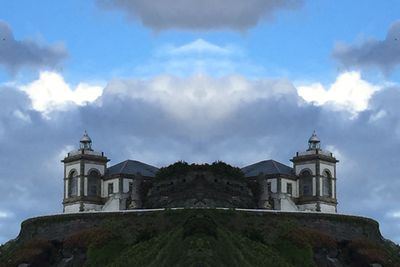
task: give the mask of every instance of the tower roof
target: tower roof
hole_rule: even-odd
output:
[[[309,143],[319,143],[320,141],[319,137],[317,136],[315,130],[314,131],[312,135],[309,139]]]
[[[86,129],[84,133],[84,134],[81,139],[80,142],[83,143],[91,143],[92,141],[88,134],[87,135]]]
[[[143,176],[152,177],[154,177],[157,172],[158,172],[158,168],[138,161],[131,160],[127,160],[112,166],[108,168],[107,169],[106,175],[111,176],[111,175],[122,174],[135,175],[139,173]]]
[[[265,160],[242,168],[241,170],[242,170],[246,177],[252,177],[257,176],[261,173],[265,175],[276,174],[294,175],[293,170],[292,168],[286,165],[281,163],[274,160]]]
[[[92,151],[92,141],[88,134],[87,135],[86,129],[84,133],[84,134],[80,140],[80,150],[87,150]]]

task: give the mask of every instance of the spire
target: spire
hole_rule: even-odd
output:
[[[309,142],[309,149],[307,150],[316,150],[320,149],[320,140],[316,134],[315,130],[314,130],[312,135],[309,139],[308,144]]]
[[[92,141],[88,134],[87,133],[86,129],[84,133],[84,134],[80,141],[80,149],[83,150],[92,150],[91,145],[92,145]]]

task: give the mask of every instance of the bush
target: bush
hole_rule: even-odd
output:
[[[51,241],[42,239],[34,239],[29,241],[16,251],[15,254],[14,262],[16,266],[22,263],[27,263],[33,266],[48,266],[52,263],[53,259],[57,253],[56,247],[54,245]]]
[[[240,168],[232,166],[221,161],[216,161],[210,165],[206,163],[207,164],[193,164],[189,165],[187,162],[179,161],[175,163],[166,167],[161,168],[156,175],[156,179],[165,179],[177,177],[181,177],[185,176],[188,172],[193,171],[211,171],[214,175],[222,177],[228,177],[232,179],[243,180],[245,179],[244,175]]]
[[[293,241],[297,245],[300,247],[309,245],[315,250],[320,248],[333,249],[337,247],[337,243],[333,238],[321,231],[304,227],[297,227],[288,232],[285,237],[289,240]]]
[[[97,247],[102,245],[114,237],[111,231],[101,228],[92,228],[90,229],[86,229],[75,233],[67,238],[64,242],[64,248],[71,249],[81,249],[85,250],[91,245]]]
[[[390,256],[382,245],[376,243],[366,239],[360,239],[356,240],[352,240],[348,245],[348,253],[350,258],[355,262],[362,264],[379,263],[387,266],[389,263]]]

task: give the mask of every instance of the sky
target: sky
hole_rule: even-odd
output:
[[[138,160],[158,167],[166,166],[179,160],[201,163],[219,160],[241,167],[266,159],[274,159],[288,165],[295,152],[306,150],[309,136],[316,130],[324,149],[333,152],[340,161],[337,167],[337,186],[338,212],[369,217],[378,221],[384,237],[400,243],[400,64],[400,5],[399,1],[257,0],[153,0],[86,0],[54,1],[0,0],[0,244],[17,237],[22,221],[30,217],[62,212],[63,180],[62,160],[66,153],[77,148],[83,132],[87,130],[93,141],[94,148],[105,153],[111,160],[110,165],[129,159]]]

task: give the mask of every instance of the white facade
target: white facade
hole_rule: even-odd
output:
[[[283,210],[288,211],[312,211],[332,213],[336,213],[336,163],[338,162],[332,153],[320,149],[320,141],[314,132],[309,141],[309,150],[302,152],[297,152],[291,161],[293,162],[293,168],[277,162],[265,161],[270,163],[265,169],[269,171],[267,175],[257,171],[249,177],[257,177],[256,182],[260,189],[256,201],[259,208]],[[62,162],[64,163],[64,212],[69,213],[87,211],[115,211],[142,207],[141,190],[143,178],[137,171],[136,167],[130,167],[128,172],[118,172],[120,167],[124,168],[129,160],[107,168],[108,158],[101,152],[92,151],[91,141],[86,132],[80,143],[80,149],[69,153]],[[116,171],[110,173],[110,169],[120,164]],[[150,167],[157,168],[141,163],[147,166],[140,171],[146,171]]]
[[[117,193],[118,193],[119,185],[119,179],[117,178],[113,179],[111,179],[109,180],[103,181],[102,192],[102,197],[107,197],[112,194]],[[111,184],[113,189],[112,192],[108,192],[109,186]]]
[[[84,165],[85,175],[88,175],[89,173],[89,171],[95,170],[99,172],[101,176],[105,174],[105,166],[101,164],[91,163],[85,163]]]
[[[301,172],[305,170],[309,170],[310,171],[312,175],[316,175],[316,167],[314,163],[303,163],[305,164],[301,164],[295,165],[294,170],[295,168],[295,173],[296,175],[300,175]]]
[[[271,192],[276,193],[278,191],[277,188],[278,187],[277,182],[277,178],[273,178],[271,179],[267,179],[267,183],[270,183],[271,188]]]
[[[281,182],[282,184],[281,189],[282,187],[282,193],[286,193],[293,197],[298,197],[298,181],[296,181],[288,179],[281,178]],[[290,195],[288,191],[287,193],[288,186],[286,185],[290,184],[292,189],[292,193]]]

